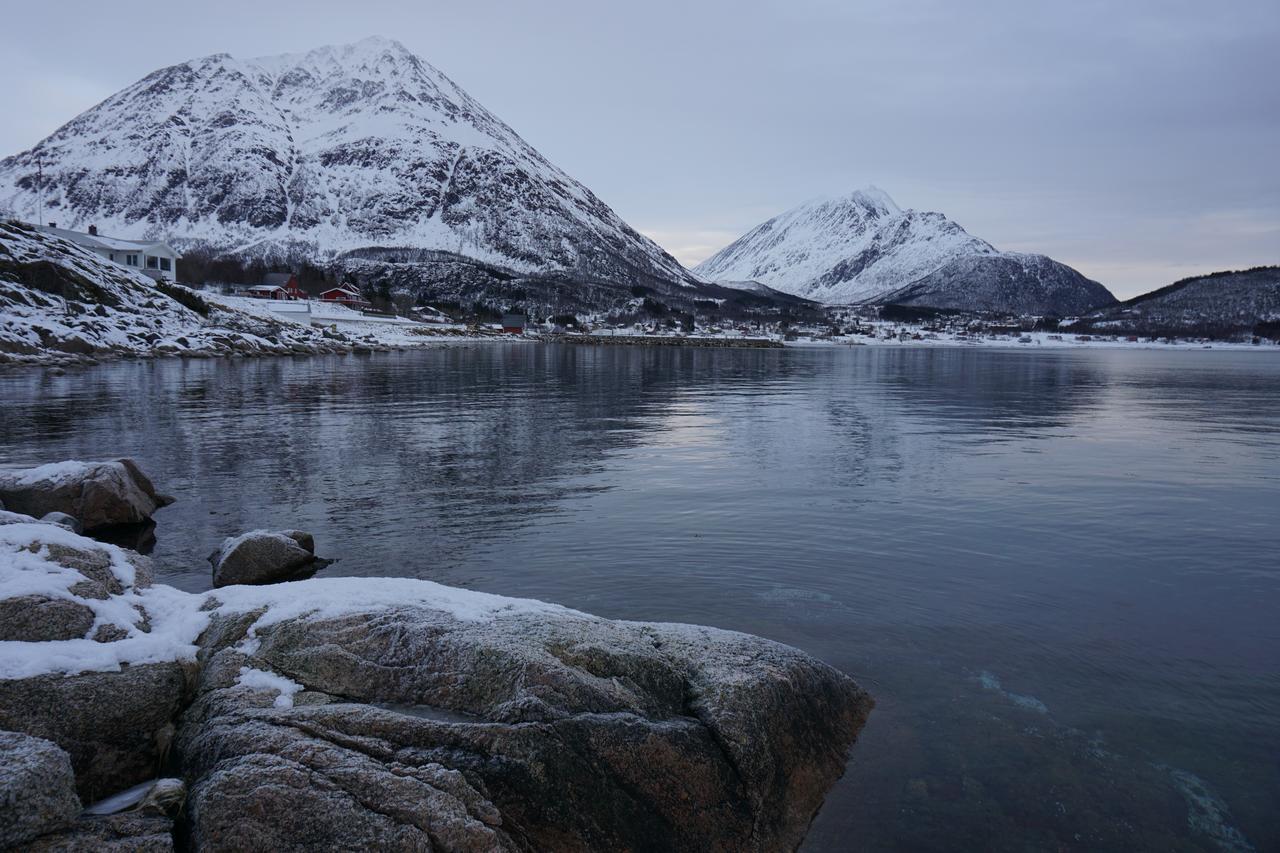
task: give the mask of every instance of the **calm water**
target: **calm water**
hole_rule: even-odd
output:
[[[0,373],[0,467],[132,454],[180,501],[160,514],[156,557],[168,582],[192,590],[209,586],[207,555],[225,536],[263,525],[314,530],[321,554],[339,559],[324,573],[415,576],[488,591],[546,599],[611,617],[705,623],[760,634],[801,647],[857,677],[880,701],[849,768],[814,825],[808,849],[1280,850],[1280,358],[1261,353],[914,350],[687,350],[499,345],[359,357],[120,364],[50,377],[39,371]]]

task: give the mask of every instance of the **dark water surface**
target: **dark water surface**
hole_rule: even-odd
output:
[[[0,374],[0,467],[132,454],[178,502],[160,514],[156,557],[165,581],[194,591],[210,585],[206,555],[226,536],[261,526],[313,530],[322,555],[339,558],[324,574],[415,576],[497,593],[542,598],[610,617],[703,623],[760,634],[801,647],[855,676],[880,702],[848,769],[815,823],[807,849],[1174,850],[1280,850],[1280,359],[1263,353],[833,349],[769,351],[495,345],[370,356],[104,365],[53,378],[37,370]]]

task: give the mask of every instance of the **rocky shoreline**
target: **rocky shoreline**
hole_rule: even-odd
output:
[[[798,847],[874,703],[850,678],[800,651],[752,636],[697,626],[607,620],[554,605],[393,578],[318,578],[277,582],[314,567],[316,543],[302,531],[253,531],[227,541],[212,556],[216,589],[197,595],[154,583],[149,558],[86,535],[163,506],[163,499],[133,462],[59,463],[0,478],[0,710],[0,847],[34,850],[280,850],[372,848],[406,850],[784,850]],[[46,510],[43,520],[17,510]]]

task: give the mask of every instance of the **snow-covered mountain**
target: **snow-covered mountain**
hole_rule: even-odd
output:
[[[349,45],[245,61],[221,53],[158,70],[69,122],[32,149],[0,161],[0,212],[35,220],[43,166],[43,219],[77,230],[95,223],[102,233],[123,237],[164,237],[184,248],[204,247],[255,256],[327,259],[345,251],[373,247],[440,250],[519,274],[552,275],[595,283],[685,286],[695,282],[673,257],[629,226],[589,190],[556,167],[442,73],[392,40],[374,37]]]
[[[902,209],[883,191],[872,186],[839,198],[810,201],[764,222],[693,269],[698,276],[709,281],[752,280],[786,292],[833,305],[880,301],[915,284],[909,295],[913,304],[974,310],[1021,310],[1030,305],[1035,313],[1047,313],[1055,306],[1033,296],[1037,293],[1055,293],[1055,302],[1084,305],[1078,311],[1115,301],[1101,285],[1044,256],[1002,253],[939,213]]]

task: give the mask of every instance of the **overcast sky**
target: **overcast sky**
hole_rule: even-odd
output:
[[[302,50],[376,34],[392,36],[445,72],[546,155],[688,265],[700,260],[764,219],[809,198],[876,184],[906,207],[939,210],[999,248],[1044,252],[1103,282],[1123,298],[1190,274],[1280,261],[1280,1],[1271,0],[1077,2],[910,0],[604,3],[584,0],[417,2],[295,2],[102,0],[6,6],[1,34],[0,157],[28,148],[67,120],[156,68],[217,51],[245,57]]]

